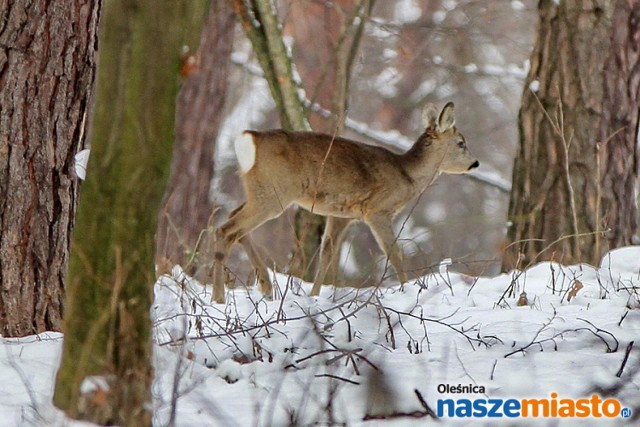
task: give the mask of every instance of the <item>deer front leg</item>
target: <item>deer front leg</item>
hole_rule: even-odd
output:
[[[389,261],[395,270],[400,283],[404,283],[408,280],[402,266],[402,252],[397,243],[397,237],[393,231],[392,226],[392,215],[375,215],[365,219],[365,221],[370,228],[379,246],[385,253]]]
[[[329,216],[327,219],[324,232],[322,237],[317,268],[313,287],[310,295],[315,296],[319,295],[320,287],[323,285],[330,267],[335,271],[337,270],[336,264],[338,260],[340,245],[346,233],[347,228],[353,221],[353,219],[333,217]]]

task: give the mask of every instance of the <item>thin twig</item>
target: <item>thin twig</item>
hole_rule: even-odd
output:
[[[617,373],[616,372],[616,377],[620,378],[622,375],[624,369],[629,358],[629,356],[634,344],[634,341],[631,341],[627,346],[626,348],[624,357],[620,367]]]

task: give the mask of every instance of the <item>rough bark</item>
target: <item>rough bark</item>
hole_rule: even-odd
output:
[[[631,241],[636,230],[635,183],[637,178],[638,153],[636,144],[638,120],[638,7],[638,1],[586,0],[554,1],[544,0],[539,2],[540,24],[538,36],[531,58],[531,68],[526,81],[519,118],[520,144],[514,167],[509,213],[510,224],[508,234],[510,245],[505,253],[504,268],[524,267],[536,261],[550,259],[566,263],[585,262],[598,263],[603,252]]]
[[[152,374],[149,312],[154,280],[154,238],[159,208],[169,170],[171,152],[174,139],[175,99],[178,88],[178,60],[182,46],[198,39],[206,5],[205,1],[185,0],[158,2],[154,0],[111,0],[105,4],[100,36],[101,46],[96,105],[92,124],[91,153],[86,182],[83,188],[74,234],[66,303],[63,357],[56,381],[55,404],[71,416],[104,425],[146,426],[151,424],[149,405]],[[108,388],[100,387],[85,394],[80,392],[81,385],[88,376],[102,377]]]
[[[604,71],[604,86],[602,114],[597,139],[601,143],[602,168],[602,192],[603,226],[611,231],[606,235],[609,249],[631,244],[638,229],[638,216],[637,205],[634,195],[638,194],[636,185],[640,160],[640,151],[637,146],[640,123],[640,1],[634,0],[616,1],[613,19],[612,49]]]
[[[101,1],[97,0],[70,0],[66,2],[5,0],[0,2],[0,330],[2,336],[19,336],[62,328],[62,305],[69,250],[70,234],[76,213],[78,181],[74,171],[74,156],[84,146],[86,118],[91,98],[96,64],[95,59],[98,19]]]
[[[223,113],[228,85],[227,81],[232,47],[235,16],[229,2],[212,1],[210,7],[209,14],[201,36],[199,49],[195,55],[185,58],[186,62],[195,61],[192,69],[189,63],[184,64],[186,72],[190,72],[183,84],[177,99],[176,114],[176,143],[174,147],[170,177],[159,220],[157,244],[157,260],[161,272],[179,263],[191,273],[197,265],[211,260],[199,260],[202,249],[209,246],[203,242],[210,235],[207,231],[214,208],[210,195],[210,188],[214,172],[214,159],[215,143]]]

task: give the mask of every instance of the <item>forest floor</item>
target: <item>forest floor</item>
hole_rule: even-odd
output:
[[[312,285],[284,275],[274,275],[279,297],[268,301],[253,288],[228,291],[227,304],[210,304],[210,289],[185,276],[179,268],[156,281],[153,311],[155,348],[154,425],[188,426],[381,425],[397,426],[431,424],[437,415],[441,426],[522,426],[620,426],[637,424],[640,411],[640,247],[626,247],[607,254],[598,268],[586,265],[568,266],[545,262],[528,269],[492,277],[473,277],[453,273],[444,261],[437,272],[406,284],[374,289],[324,287],[319,297],[308,296]],[[88,425],[65,419],[52,405],[53,383],[60,356],[62,334],[48,333],[35,336],[0,340],[0,424],[4,426],[37,425]]]

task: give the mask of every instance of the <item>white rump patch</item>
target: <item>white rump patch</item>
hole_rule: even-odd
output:
[[[252,134],[245,132],[235,139],[234,144],[237,159],[242,173],[247,173],[253,166],[255,162],[256,148],[254,138]]]

